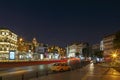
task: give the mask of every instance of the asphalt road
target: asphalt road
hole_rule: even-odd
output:
[[[54,74],[49,74],[45,76],[37,77],[39,78],[29,79],[32,80],[120,80],[120,73],[115,70],[112,68],[110,68],[102,67],[97,64],[92,64],[92,63],[86,66],[87,67],[82,67],[82,68],[66,72],[62,72]]]
[[[3,75],[12,74],[20,72],[19,71],[23,72],[27,71],[25,72],[36,71],[42,71],[46,70],[46,68],[51,64],[47,65],[48,64],[44,65],[40,65],[26,66],[21,67],[7,68],[2,68],[0,71],[0,76]]]
[[[33,78],[38,76],[45,75],[47,70],[48,70],[48,67],[52,64],[43,64],[45,65],[40,65],[26,66],[20,67],[8,68],[4,68],[0,69],[0,80],[28,80],[29,78]]]
[[[55,74],[51,71],[50,72],[49,66],[50,68],[51,64],[43,64],[45,65],[40,65],[26,66],[21,67],[7,68],[1,68],[0,71],[0,80],[28,80],[34,78],[36,78],[51,74]],[[75,70],[76,68],[80,68],[88,64],[89,64],[89,62],[85,62],[84,60],[84,62],[73,64],[71,64],[72,68],[72,70]]]

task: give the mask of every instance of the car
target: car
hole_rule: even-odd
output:
[[[61,63],[63,62],[59,63],[55,63],[49,68],[54,72],[58,72],[71,70],[71,66],[70,66],[66,63]]]

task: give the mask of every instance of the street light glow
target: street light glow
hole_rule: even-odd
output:
[[[117,52],[118,54],[117,50],[113,51],[112,52],[112,57],[115,58],[117,57]]]
[[[117,57],[117,54],[114,54],[112,55],[114,59],[115,58]]]

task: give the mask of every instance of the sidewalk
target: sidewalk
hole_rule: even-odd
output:
[[[120,72],[120,65],[117,65],[117,66],[105,63],[101,63],[103,64],[98,64],[99,66],[108,68],[112,68],[119,72]]]

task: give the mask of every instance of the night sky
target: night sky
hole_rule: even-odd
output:
[[[35,36],[38,42],[41,42],[47,44],[52,44],[60,46],[65,46],[70,43],[75,42],[79,42],[83,41],[84,42],[88,42],[91,44],[98,43],[102,39],[105,34],[109,34],[117,31],[120,30],[120,3],[115,1],[116,0],[93,0],[95,1],[87,0],[0,0],[0,26],[5,26],[11,30],[18,35],[22,37],[26,40],[31,41]]]

